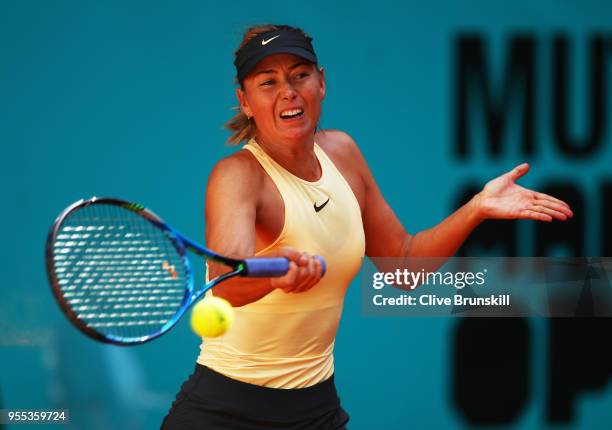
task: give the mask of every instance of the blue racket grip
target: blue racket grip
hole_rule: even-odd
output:
[[[249,277],[277,277],[285,275],[289,269],[289,259],[282,257],[278,258],[251,258],[243,260],[246,267],[246,269],[242,276]],[[322,267],[322,277],[326,271],[326,263],[322,256],[316,256]]]

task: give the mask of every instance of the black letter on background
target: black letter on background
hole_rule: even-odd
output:
[[[496,425],[513,423],[523,410],[528,400],[530,377],[530,337],[529,328],[524,318],[461,318],[455,332],[451,365],[453,400],[454,405],[470,425]],[[478,255],[480,249],[493,250],[497,246],[501,246],[501,256],[517,256],[517,223],[505,221],[487,221],[476,228],[459,252],[459,255]],[[475,186],[466,186],[459,194],[458,208],[480,190]]]
[[[548,421],[552,423],[568,423],[572,421],[574,416],[574,406],[580,394],[588,390],[600,390],[607,385],[612,371],[612,349],[610,345],[610,334],[612,330],[612,318],[552,318],[550,322],[550,340],[549,377],[547,411]]]
[[[571,423],[574,418],[575,405],[579,395],[588,390],[600,389],[607,384],[612,368],[612,347],[609,341],[609,336],[612,331],[612,318],[588,318],[593,314],[592,297],[585,302],[574,304],[576,314],[583,317],[569,318],[551,318],[549,323],[550,327],[547,399],[547,422],[552,423]],[[558,184],[542,187],[541,191],[555,196],[569,203],[574,213],[573,219],[560,223],[536,223],[536,256],[550,256],[556,246],[566,245],[570,256],[580,257],[585,255],[584,233],[586,216],[585,205],[580,191],[571,183]],[[585,270],[585,291],[596,292],[590,285],[597,280],[589,272]],[[561,303],[555,303],[550,306],[564,305]],[[579,279],[565,279],[569,281]],[[603,219],[605,225],[607,220]]]
[[[612,182],[604,182],[601,187],[601,205],[602,203],[600,223],[602,229],[600,239],[601,256],[605,256],[612,257]]]
[[[486,66],[482,36],[460,36],[455,43],[456,58],[455,105],[455,153],[461,159],[469,155],[470,122],[468,114],[474,100],[480,95],[484,107],[489,153],[493,158],[502,154],[502,138],[513,98],[522,94],[522,151],[526,156],[534,152],[535,120],[535,63],[534,59],[535,45],[534,36],[515,36],[510,41],[510,54],[506,63],[503,81],[503,90],[494,95]]]
[[[564,36],[559,36],[554,39],[553,54],[553,96],[552,105],[554,110],[553,121],[554,134],[558,147],[564,154],[574,157],[583,157],[595,154],[603,142],[605,127],[604,113],[606,112],[606,81],[604,77],[605,68],[604,59],[604,38],[596,36],[590,39],[590,87],[589,108],[585,114],[588,119],[588,128],[583,139],[573,139],[568,136],[568,109],[572,104],[570,85],[572,81],[571,70],[568,66],[568,39]]]
[[[526,320],[521,318],[472,318],[461,320],[456,330],[454,346],[454,357],[452,364],[454,403],[470,425],[488,425],[511,424],[517,419],[528,401],[530,378],[530,333]]]
[[[581,192],[576,188],[574,183],[558,183],[541,187],[538,191],[554,196],[568,203],[572,209],[574,216],[570,219],[562,223],[555,221],[551,223],[539,222],[535,223],[535,245],[534,256],[548,256],[553,255],[554,246],[565,246],[568,251],[567,256],[585,256],[585,251],[584,234],[585,228],[584,221],[586,216],[584,203]]]

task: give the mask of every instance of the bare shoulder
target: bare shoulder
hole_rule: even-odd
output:
[[[322,130],[315,135],[315,140],[319,145],[332,160],[336,164],[343,167],[346,171],[352,171],[357,170],[361,176],[367,169],[365,160],[355,140],[348,134],[342,131],[336,130]]]
[[[246,194],[252,195],[254,191],[260,189],[264,178],[263,171],[260,165],[252,154],[247,150],[242,149],[218,161],[209,175],[208,185],[209,191],[218,189],[220,191],[236,193],[241,195]]]
[[[363,212],[363,210],[367,189],[366,184],[366,179],[368,176],[368,169],[364,159],[357,145],[352,137],[343,131],[333,130],[324,130],[319,132],[315,136],[315,140],[334,164],[349,184]]]
[[[321,130],[315,134],[315,140],[325,151],[329,155],[333,157],[339,157],[343,159],[350,159],[356,156],[360,153],[358,146],[352,137],[344,131],[336,130]]]

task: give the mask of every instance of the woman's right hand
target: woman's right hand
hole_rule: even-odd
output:
[[[299,293],[307,291],[316,285],[322,277],[322,265],[315,255],[312,255],[305,252],[301,252],[289,247],[286,247],[279,250],[276,256],[288,258],[289,262],[289,270],[285,276],[271,279],[271,285],[275,288],[280,289],[286,293]]]

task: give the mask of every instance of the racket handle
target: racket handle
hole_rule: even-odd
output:
[[[282,257],[278,258],[250,258],[243,260],[246,267],[246,269],[243,276],[248,277],[279,277],[285,275],[289,269],[289,259]],[[326,271],[326,263],[322,256],[316,256],[322,267],[322,277]]]

